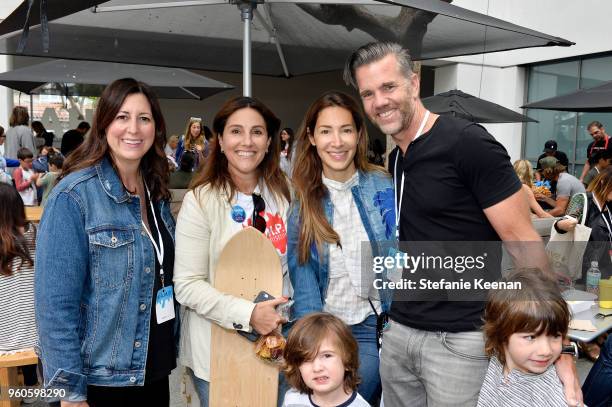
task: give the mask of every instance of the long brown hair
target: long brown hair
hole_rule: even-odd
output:
[[[356,169],[363,172],[381,170],[381,168],[369,163],[367,159],[368,139],[363,113],[355,100],[347,94],[337,91],[331,91],[325,93],[313,102],[306,114],[298,133],[295,162],[293,172],[293,180],[296,196],[300,203],[300,209],[301,229],[299,239],[299,264],[305,263],[309,256],[312,243],[315,243],[320,251],[322,243],[339,244],[340,240],[339,236],[326,219],[323,207],[323,198],[327,195],[328,191],[322,180],[323,165],[315,147],[310,143],[309,135],[314,133],[317,120],[321,111],[329,107],[340,107],[348,110],[351,114],[357,130],[358,138],[357,149],[354,159]]]
[[[273,193],[280,197],[284,197],[289,202],[290,196],[287,180],[279,167],[280,153],[279,131],[280,121],[269,108],[255,98],[241,96],[228,100],[221,108],[213,120],[213,130],[214,136],[210,141],[211,150],[203,170],[195,175],[190,188],[195,189],[199,186],[209,184],[212,188],[225,191],[231,200],[235,193],[236,186],[229,173],[227,157],[221,151],[219,141],[222,137],[228,119],[234,112],[246,108],[250,108],[258,112],[263,118],[266,125],[266,129],[270,144],[268,150],[258,167],[259,177]]]
[[[25,227],[26,223],[25,209],[22,198],[14,187],[4,183],[0,183],[0,215],[0,274],[7,275],[12,275],[11,264],[13,259],[17,257],[21,259],[21,264],[26,263],[33,265],[33,260],[29,251],[26,240],[18,228]]]
[[[105,88],[98,102],[92,127],[88,138],[74,151],[68,156],[64,164],[63,171],[58,180],[73,172],[95,165],[106,157],[114,164],[113,158],[106,137],[106,131],[115,118],[127,96],[134,94],[143,94],[147,99],[150,105],[155,125],[155,137],[153,145],[142,158],[140,164],[140,171],[150,190],[153,198],[157,200],[169,198],[168,183],[169,176],[168,165],[164,150],[166,139],[166,126],[157,97],[148,85],[131,78],[123,78],[115,81]]]
[[[15,106],[13,109],[9,119],[9,127],[15,127],[19,125],[28,125],[29,120],[29,116],[27,108],[22,106]]]
[[[608,196],[612,191],[612,166],[608,166],[598,174],[588,186],[587,191],[592,192],[602,206],[608,201]]]
[[[191,117],[188,121],[186,127],[184,135],[184,150],[187,151],[192,149],[196,145],[204,145],[203,124],[200,118]],[[200,123],[201,128],[200,133],[196,138],[193,138],[191,134],[191,127],[193,123]]]

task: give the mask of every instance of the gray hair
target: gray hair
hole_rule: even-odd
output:
[[[373,42],[362,46],[354,52],[348,59],[344,68],[343,77],[346,84],[357,88],[355,73],[356,69],[362,66],[378,61],[391,54],[395,55],[402,73],[408,80],[413,73],[413,62],[408,50],[404,48],[399,44],[394,42]]]

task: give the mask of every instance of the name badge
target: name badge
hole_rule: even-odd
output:
[[[156,298],[156,315],[157,323],[160,324],[175,318],[175,314],[173,296],[173,286],[162,287],[157,293]]]

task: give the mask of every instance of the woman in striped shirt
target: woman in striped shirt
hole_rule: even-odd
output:
[[[34,257],[36,233],[36,229],[34,225],[26,221],[24,205],[21,197],[15,188],[11,185],[0,183],[0,244],[0,354],[7,352],[13,352],[38,346],[38,337],[35,320],[34,309]],[[36,364],[23,367],[25,386],[34,386],[38,381],[36,371]]]

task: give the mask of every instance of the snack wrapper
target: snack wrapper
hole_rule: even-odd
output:
[[[273,330],[273,332],[258,339],[255,344],[255,352],[258,357],[268,362],[277,363],[281,362],[284,349],[286,345],[286,339],[278,332]]]

